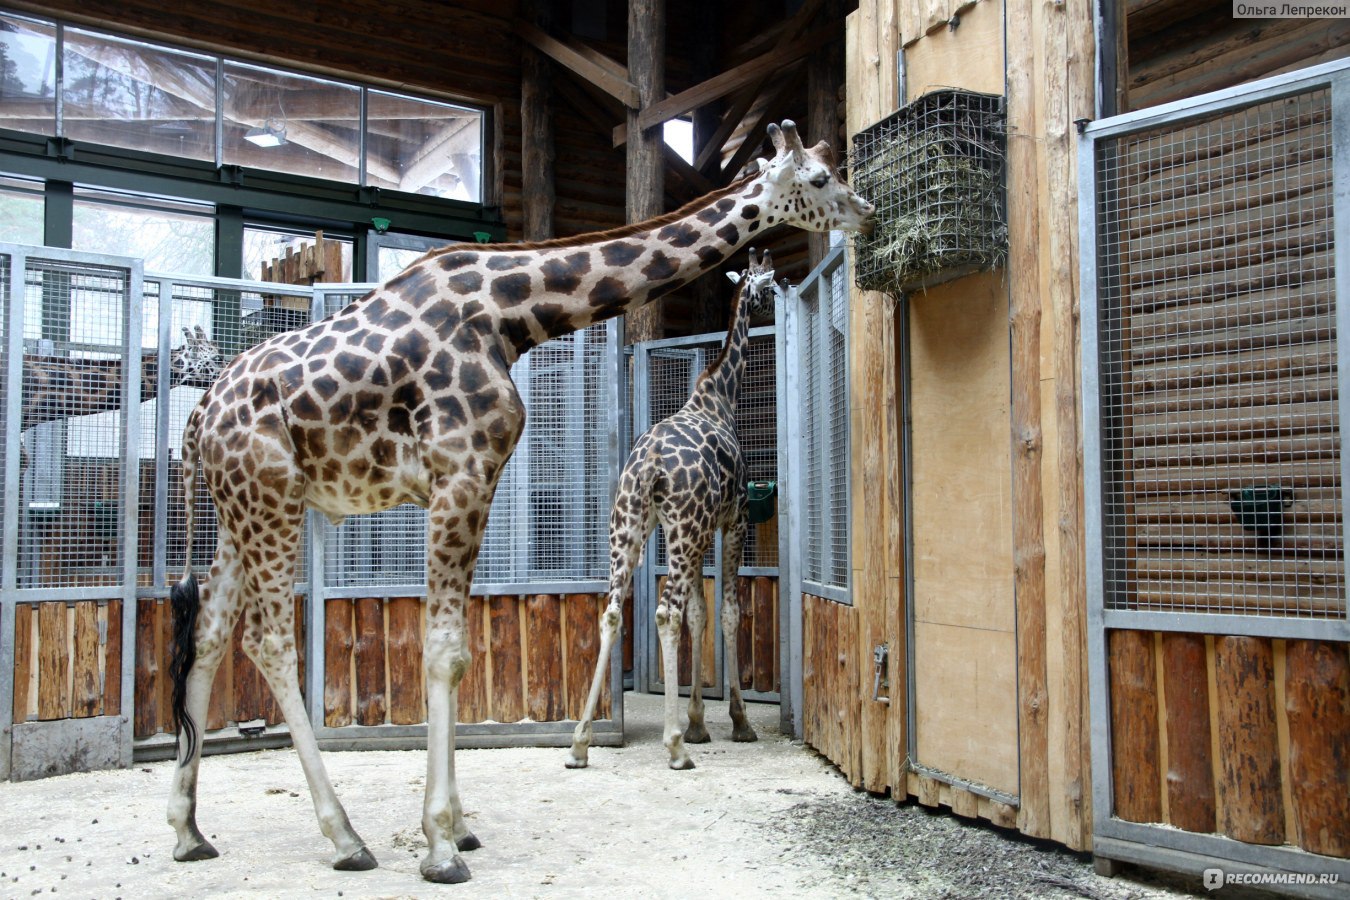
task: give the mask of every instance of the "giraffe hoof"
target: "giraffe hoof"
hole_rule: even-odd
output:
[[[570,752],[565,761],[565,767],[569,769],[580,769],[588,767],[588,758],[586,754],[579,755],[574,752]]]
[[[174,854],[174,860],[181,862],[191,862],[215,858],[219,857],[219,852],[208,841],[204,840],[190,848],[182,851],[175,849]]]
[[[743,727],[738,726],[733,729],[732,738],[733,742],[742,742],[747,743],[757,741],[757,735],[751,726],[747,725]]]
[[[696,744],[708,743],[711,739],[706,727],[701,723],[697,725],[691,723],[684,733],[684,739],[685,743]]]
[[[479,849],[483,846],[481,841],[472,833],[468,833],[464,837],[457,839],[456,844],[457,849],[461,852],[470,852]]]
[[[470,872],[466,864],[457,856],[437,864],[429,865],[423,864],[421,872],[424,879],[433,883],[454,884],[466,882],[471,878]]]
[[[374,869],[378,867],[378,863],[374,856],[365,847],[361,847],[358,851],[334,862],[333,869],[343,871],[365,871]]]
[[[672,760],[669,764],[669,769],[676,770],[682,771],[695,769],[695,765],[692,759],[688,757],[683,757],[685,758]]]

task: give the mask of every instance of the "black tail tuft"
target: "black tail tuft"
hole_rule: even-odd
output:
[[[182,756],[183,764],[194,756],[198,738],[197,727],[188,714],[186,691],[188,676],[196,661],[195,631],[200,602],[198,582],[194,574],[173,586],[170,593],[173,618],[173,648],[169,666],[169,673],[172,684],[172,710],[178,731],[185,739],[187,752]]]

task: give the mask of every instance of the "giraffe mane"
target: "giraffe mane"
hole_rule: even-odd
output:
[[[421,262],[456,250],[522,251],[573,247],[620,239],[670,224],[687,216],[691,213],[735,192],[756,177],[759,173],[752,173],[687,203],[676,210],[651,218],[599,232],[592,232],[541,241],[485,244],[461,242],[433,249],[416,261]]]

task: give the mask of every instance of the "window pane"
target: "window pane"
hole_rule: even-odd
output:
[[[68,28],[63,47],[64,77],[63,111],[64,135],[75,140],[215,162],[214,122],[216,101],[215,64],[212,58]]]
[[[351,238],[322,234],[324,249],[316,254],[316,232],[302,232],[246,226],[243,239],[243,278],[287,284],[336,283],[352,281],[353,242]],[[286,264],[288,253],[292,261]]]
[[[41,183],[22,179],[0,177],[0,241],[43,246],[44,240],[44,204],[43,187]]]
[[[73,213],[73,249],[142,258],[146,271],[188,275],[211,275],[214,271],[214,227],[213,208],[203,205],[139,198],[77,189]]]
[[[372,90],[368,94],[367,157],[367,184],[403,191],[479,203],[481,192],[482,144],[482,111]]]
[[[55,29],[53,25],[7,14],[0,14],[0,127],[47,135],[55,135]]]
[[[360,90],[354,86],[229,62],[224,66],[224,163],[347,182],[356,182],[358,177]]]

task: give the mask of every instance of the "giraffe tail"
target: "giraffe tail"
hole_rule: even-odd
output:
[[[181,733],[187,752],[180,754],[180,766],[187,765],[196,752],[199,731],[187,711],[187,678],[196,661],[196,625],[200,602],[200,592],[196,577],[192,570],[192,543],[194,528],[195,485],[199,456],[198,438],[202,407],[198,406],[191,413],[185,428],[182,446],[182,456],[185,516],[185,564],[183,578],[170,589],[173,626],[173,648],[169,664],[169,673],[172,685],[172,711],[177,727],[175,738]]]

